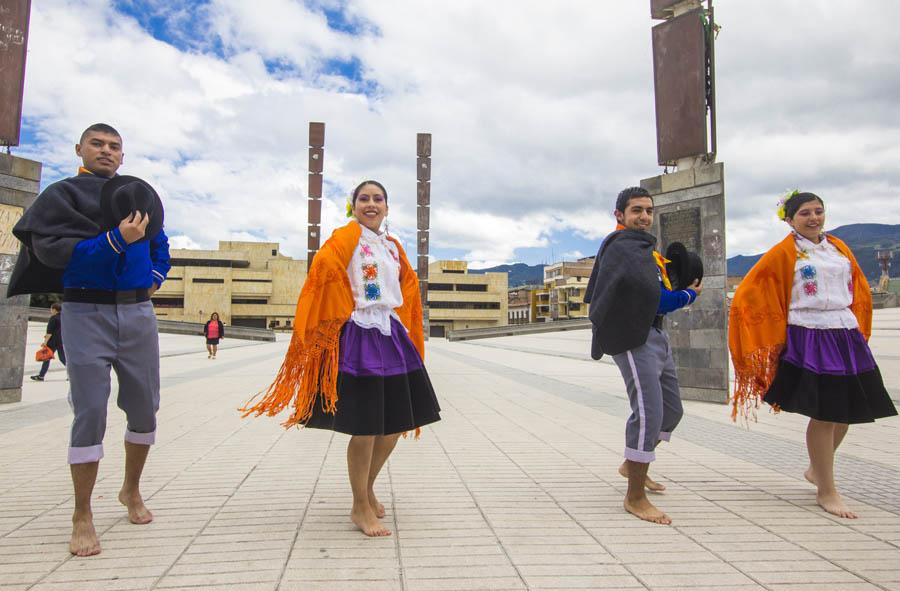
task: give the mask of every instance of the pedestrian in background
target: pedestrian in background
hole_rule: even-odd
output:
[[[42,345],[47,347],[57,355],[60,362],[64,367],[66,364],[65,351],[62,343],[61,332],[61,304],[57,302],[51,305],[51,315],[47,325]],[[44,381],[50,365],[50,359],[43,361],[39,374],[31,376],[31,379],[35,381]]]
[[[206,338],[206,343],[209,359],[215,359],[219,342],[225,335],[224,328],[224,324],[220,321],[218,313],[213,312],[204,327],[204,335]]]

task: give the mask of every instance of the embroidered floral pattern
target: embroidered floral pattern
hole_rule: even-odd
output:
[[[371,246],[366,244],[362,244],[360,248],[361,248],[362,255],[365,257],[373,257],[374,255]]]
[[[802,249],[798,249],[797,252],[797,258],[800,260],[807,260],[810,258],[808,253],[806,250]]]
[[[848,287],[848,291],[852,294],[854,290],[853,287],[853,283],[851,278],[850,282],[849,280],[847,286]]]
[[[380,286],[376,283],[365,283],[365,294],[366,300],[371,301],[377,301],[381,299],[382,295]]]
[[[805,294],[809,296],[813,296],[817,295],[818,289],[818,285],[817,281],[806,281],[803,285],[804,290]]]
[[[371,281],[377,279],[378,275],[378,263],[363,263],[361,268],[362,268],[363,277],[364,281]]]
[[[812,280],[816,278],[817,272],[816,268],[812,265],[806,265],[800,269],[802,279],[807,280]]]

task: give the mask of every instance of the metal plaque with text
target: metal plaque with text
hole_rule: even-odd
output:
[[[700,210],[699,206],[659,214],[660,228],[660,251],[664,253],[671,242],[681,242],[689,252],[701,253],[702,245],[701,233]]]

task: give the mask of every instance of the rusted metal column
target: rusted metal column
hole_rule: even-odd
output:
[[[417,246],[417,270],[423,307],[424,332],[427,340],[429,334],[428,273],[429,234],[430,222],[430,194],[432,138],[430,134],[420,132],[417,136]]]
[[[321,122],[310,122],[309,127],[308,186],[308,252],[307,259],[308,263],[307,270],[311,268],[313,260],[320,247],[321,241],[321,221],[323,178],[325,124]]]
[[[19,144],[26,57],[30,15],[30,0],[0,0],[0,145],[5,146],[8,154],[10,146],[18,146]]]

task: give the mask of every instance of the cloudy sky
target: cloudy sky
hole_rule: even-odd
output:
[[[305,258],[307,122],[326,121],[325,231],[342,223],[346,194],[363,178],[380,178],[390,191],[391,230],[411,245],[415,229],[415,133],[433,133],[432,254],[442,258],[466,258],[476,267],[516,261],[535,263],[592,253],[612,226],[611,205],[618,190],[662,171],[656,164],[649,7],[648,0],[527,2],[508,0],[40,0],[33,3],[26,80],[22,145],[13,153],[44,162],[44,184],[70,175],[78,164],[72,147],[82,129],[97,120],[113,124],[124,135],[126,159],[121,172],[147,178],[159,189],[166,207],[166,226],[174,247],[214,248],[219,239],[277,240],[285,253]],[[871,0],[863,4],[821,0],[717,0],[719,157],[726,165],[729,256],[760,252],[785,233],[773,210],[779,194],[792,186],[815,191],[827,201],[831,227],[856,222],[900,223],[900,110],[900,69],[899,2]]]

